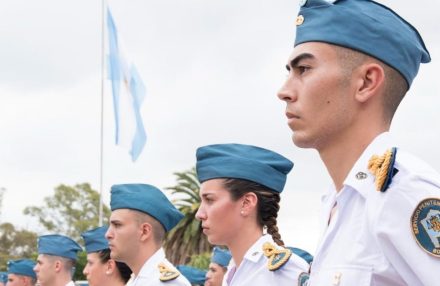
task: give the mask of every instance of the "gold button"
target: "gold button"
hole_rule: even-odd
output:
[[[334,286],[336,286],[340,285],[341,277],[342,277],[342,273],[340,272],[336,272],[334,276],[333,283]]]
[[[299,15],[296,19],[296,24],[297,26],[302,25],[304,21],[304,17],[301,15]]]

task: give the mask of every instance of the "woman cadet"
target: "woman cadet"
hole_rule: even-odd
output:
[[[235,144],[218,144],[201,147],[197,150],[197,175],[201,185],[200,193],[201,197],[201,203],[195,217],[201,221],[203,231],[211,244],[227,246],[233,256],[224,280],[224,285],[234,286],[285,285],[297,285],[308,270],[309,266],[307,262],[295,254],[289,249],[285,247],[277,228],[277,216],[279,209],[280,194],[284,187],[287,175],[293,166],[292,162],[279,154],[269,150],[249,145]]]
[[[116,261],[110,258],[110,250],[105,236],[108,226],[103,226],[85,232],[81,234],[84,240],[87,254],[87,263],[83,271],[84,275],[86,276],[90,286],[122,286],[126,284],[130,278],[132,272],[128,266],[124,263]]]

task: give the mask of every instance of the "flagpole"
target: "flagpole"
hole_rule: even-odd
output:
[[[100,126],[100,156],[99,179],[99,214],[98,225],[101,226],[103,225],[103,197],[102,199],[103,191],[103,166],[104,144],[104,99],[105,77],[105,15],[106,1],[102,0],[101,35],[101,103]]]

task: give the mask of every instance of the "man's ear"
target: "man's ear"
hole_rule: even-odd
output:
[[[55,272],[58,273],[62,270],[63,266],[62,262],[59,260],[55,260],[54,265]]]
[[[355,99],[361,103],[365,103],[383,90],[385,81],[385,73],[383,67],[379,64],[374,62],[370,62],[360,66],[356,71],[357,78],[356,83],[356,92]]]
[[[143,222],[145,223],[142,223],[140,227],[141,227],[141,241],[144,241],[148,239],[148,238],[152,236],[152,234],[153,228],[151,224],[147,222]]]

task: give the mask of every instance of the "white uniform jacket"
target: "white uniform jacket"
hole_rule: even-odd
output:
[[[275,245],[275,243],[270,235],[263,235],[258,241],[251,246],[246,253],[239,267],[235,268],[235,263],[231,259],[231,263],[228,267],[228,270],[224,277],[223,285],[232,286],[269,286],[298,285],[298,278],[301,273],[308,271],[309,265],[305,260],[293,253],[287,262],[277,270],[271,271],[268,268],[268,259],[263,252],[263,246],[265,242],[269,242]],[[228,284],[228,278],[231,274],[234,270],[235,272]]]
[[[440,258],[428,253],[419,244],[413,233],[412,217],[421,201],[431,197],[440,202],[440,174],[418,159],[400,149],[397,150],[394,166],[397,170],[388,189],[384,192],[376,191],[375,178],[368,170],[368,162],[372,155],[383,155],[388,148],[396,147],[388,133],[382,133],[370,144],[356,163],[346,179],[342,190],[338,194],[333,187],[323,199],[322,227],[324,231],[311,267],[310,286],[338,286],[393,285],[430,286],[439,285]],[[329,223],[331,211],[336,204],[335,210]]]
[[[134,277],[127,284],[127,286],[189,286],[191,285],[185,277],[181,274],[176,278],[172,280],[166,281],[161,281],[160,278],[161,274],[158,265],[161,263],[165,263],[171,270],[176,268],[165,258],[165,254],[163,249],[161,248],[152,256],[145,262],[140,271],[138,275]]]

